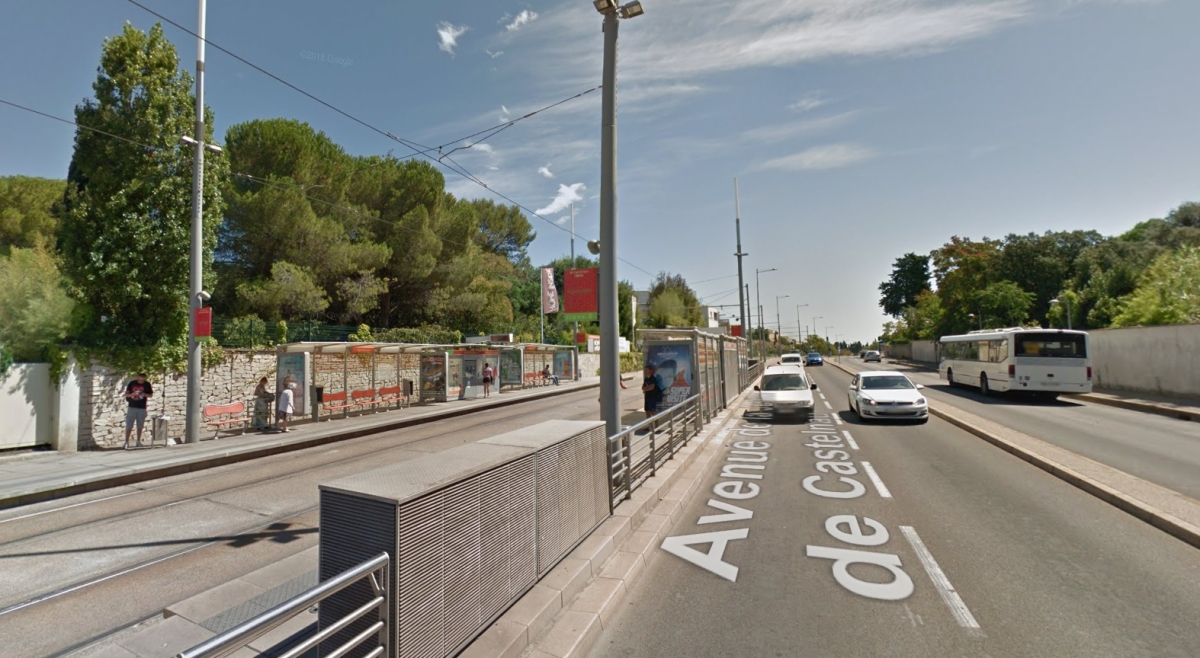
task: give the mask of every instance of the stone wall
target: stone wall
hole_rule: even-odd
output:
[[[1094,330],[1088,332],[1094,376],[1094,385],[1098,388],[1150,393],[1181,398],[1200,399],[1200,343],[1200,324]]]
[[[95,365],[81,373],[80,388],[78,449],[117,448],[124,442],[124,425],[127,403],[123,396],[126,384],[132,379],[132,373],[117,372],[105,366]],[[202,404],[222,404],[240,400],[249,402],[260,377],[268,377],[273,388],[277,357],[273,351],[231,351],[223,364],[207,369],[202,376]],[[178,439],[184,435],[187,380],[184,373],[150,373],[148,378],[155,393],[148,406],[148,416],[163,414],[170,416],[168,436]],[[150,428],[148,420],[143,440],[148,440]]]

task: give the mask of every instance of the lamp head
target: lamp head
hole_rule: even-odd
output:
[[[594,255],[600,255],[600,242],[597,240],[591,240],[587,241],[587,250]]]
[[[639,0],[635,0],[625,5],[620,8],[620,16],[623,18],[631,18],[639,16],[643,14],[644,10]]]
[[[594,5],[598,12],[602,14],[608,14],[617,11],[617,6],[615,0],[594,0]]]

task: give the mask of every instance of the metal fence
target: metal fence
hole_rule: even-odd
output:
[[[763,362],[759,362],[749,367],[748,373],[747,386],[748,387],[762,375],[765,365]]]
[[[366,654],[366,658],[377,658],[386,654],[388,637],[388,575],[390,558],[387,553],[382,553],[263,613],[196,646],[177,654],[176,658],[221,658],[237,651],[256,639],[277,628],[304,611],[346,588],[367,579],[375,596],[352,612],[283,653],[277,658],[297,658],[359,619],[373,613],[379,616],[375,622],[336,649],[324,654],[324,658],[339,658],[372,637],[378,638],[379,646]]]
[[[631,494],[645,479],[654,475],[662,464],[672,458],[677,450],[685,445],[687,441],[701,431],[709,416],[703,407],[700,395],[696,395],[668,409],[609,438],[610,470],[610,493],[613,506],[628,498]]]

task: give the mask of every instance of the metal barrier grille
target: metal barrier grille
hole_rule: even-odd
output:
[[[444,628],[442,623],[444,586],[443,577],[443,497],[438,493],[409,502],[400,508],[400,533],[397,554],[398,589],[396,590],[398,639],[396,655],[402,657],[437,657],[443,655]]]
[[[395,547],[390,544],[396,532],[396,507],[390,504],[331,491],[322,491],[320,497],[321,547],[319,557],[319,577],[323,582],[383,552],[393,554]],[[320,628],[328,627],[375,597],[369,583],[362,581],[323,601],[318,608],[318,621]],[[378,614],[370,614],[354,622],[321,644],[319,654],[323,656],[351,639],[378,620]],[[346,654],[351,658],[358,658],[367,654],[371,647],[365,644]],[[397,570],[391,570],[388,583],[389,591],[395,591]]]

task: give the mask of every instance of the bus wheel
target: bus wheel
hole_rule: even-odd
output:
[[[981,374],[980,387],[982,395],[986,397],[991,395],[990,387],[988,381],[986,374]]]

